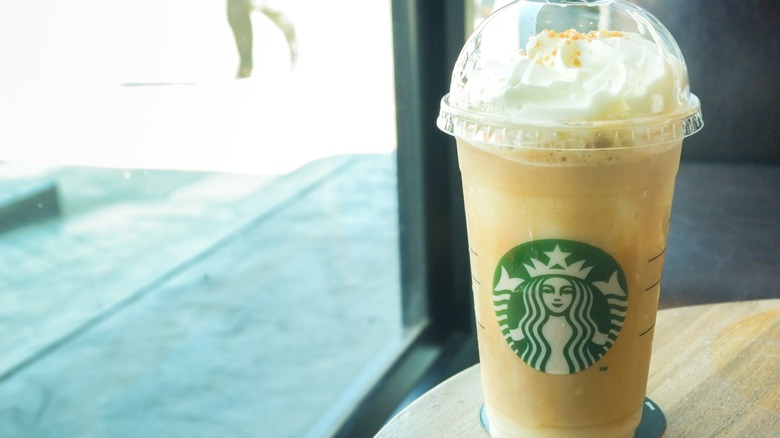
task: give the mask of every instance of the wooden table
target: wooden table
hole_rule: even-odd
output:
[[[658,313],[647,395],[662,408],[667,420],[665,437],[780,437],[780,299],[706,305],[668,309]],[[479,411],[483,401],[478,364],[442,383],[418,399],[397,415],[379,432],[378,437],[487,437],[479,421]]]

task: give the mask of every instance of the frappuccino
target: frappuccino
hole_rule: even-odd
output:
[[[622,1],[515,2],[492,15],[468,40],[455,67],[450,93],[443,99],[438,126],[456,138],[463,183],[484,398],[490,434],[494,437],[632,437],[640,421],[646,387],[675,182],[683,139],[702,128],[699,100],[690,93],[684,60],[671,36],[649,13]]]

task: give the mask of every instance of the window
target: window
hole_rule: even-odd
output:
[[[432,1],[399,1],[393,1],[394,38],[398,135],[398,166],[402,272],[403,314],[406,327],[420,327],[419,335],[412,338],[409,346],[353,413],[337,436],[370,436],[394,413],[443,380],[477,361],[470,276],[461,184],[453,140],[435,126],[441,97],[448,91],[452,68],[465,39],[466,17],[471,17],[470,2]]]
[[[252,1],[254,69],[242,72],[225,2],[172,0],[43,2],[11,2],[0,6],[0,45],[6,66],[0,88],[0,398],[0,435],[220,435],[253,436],[258,429],[275,436],[371,435],[391,415],[422,392],[475,360],[467,250],[458,171],[451,139],[436,129],[434,121],[463,37],[465,5],[447,1],[321,2],[312,0]]]

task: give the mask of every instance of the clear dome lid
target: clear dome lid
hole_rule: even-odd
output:
[[[666,28],[651,14],[635,5],[622,0],[520,0],[495,11],[475,30],[465,44],[454,67],[450,91],[443,99],[437,124],[444,131],[461,138],[482,142],[512,145],[550,146],[551,137],[567,131],[596,131],[601,138],[625,139],[610,146],[628,145],[626,139],[638,144],[679,139],[697,132],[703,125],[698,98],[690,92],[686,65],[677,43]],[[579,143],[570,147],[605,147]]]

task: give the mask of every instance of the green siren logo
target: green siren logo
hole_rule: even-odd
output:
[[[588,368],[600,359],[613,345],[623,325],[627,308],[627,286],[623,270],[613,258],[599,248],[575,241],[551,239],[524,243],[512,249],[500,260],[494,275],[494,307],[502,333],[511,348],[525,363],[542,372],[553,374],[571,374]]]

